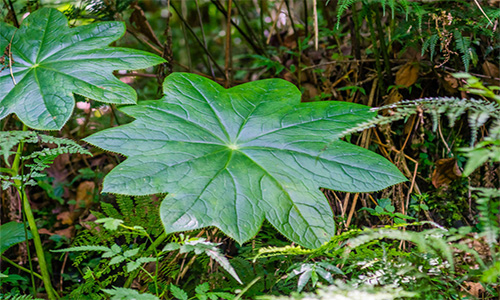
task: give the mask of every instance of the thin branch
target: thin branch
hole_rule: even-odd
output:
[[[319,32],[318,23],[317,4],[317,0],[313,0],[313,10],[314,28],[314,36],[315,46],[315,50],[318,51],[319,41]],[[306,20],[306,25],[307,23],[307,18]],[[307,32],[306,35],[307,37]]]
[[[15,13],[15,8],[14,10],[13,2],[10,0],[8,2],[9,7],[9,11],[12,17],[14,24],[15,27],[18,28],[19,28],[19,21],[18,23],[17,17]],[[4,1],[5,6],[7,6],[7,3]]]
[[[199,0],[195,0],[195,3],[199,19],[201,32],[202,34],[203,43],[205,46],[205,48],[209,48],[207,46],[206,37],[205,35],[203,23],[199,6],[198,1]],[[210,59],[207,59],[207,62],[211,73],[213,78],[215,79],[215,73],[213,68],[212,63]]]
[[[193,36],[197,42],[204,50],[212,61],[220,73],[224,74],[224,70],[221,67],[216,61],[215,59],[204,45],[203,43],[198,37],[192,28],[187,22],[184,18],[179,12],[173,3],[171,3],[171,6],[179,17],[179,18],[186,26],[188,30]]]
[[[266,54],[261,48],[256,45],[255,46],[254,40],[250,37],[249,37],[247,33],[240,28],[233,20],[230,20],[233,27],[234,26],[235,27],[244,39],[244,40],[248,42],[248,43],[256,53],[260,55],[264,55]],[[227,19],[228,13],[224,8],[221,3],[217,0],[211,0],[212,3],[215,4],[218,10],[223,13]]]
[[[230,74],[231,72],[231,22],[232,4],[232,0],[228,0],[228,5],[226,19],[227,17],[226,28],[226,37],[225,58],[225,75],[226,79],[225,88],[229,88],[231,84],[230,80],[231,78]]]

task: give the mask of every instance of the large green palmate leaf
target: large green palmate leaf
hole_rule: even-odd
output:
[[[161,100],[145,101],[136,106],[123,107],[122,111],[136,119],[132,123],[102,131],[84,139],[88,142],[106,150],[123,154],[128,158],[105,177],[103,192],[136,195],[168,193],[160,207],[161,219],[168,233],[195,229],[207,226],[216,226],[240,243],[252,238],[258,231],[265,218],[283,234],[291,240],[307,247],[317,247],[334,235],[333,215],[330,206],[319,188],[323,187],[340,191],[357,192],[375,191],[406,180],[394,165],[379,155],[357,146],[336,139],[344,130],[375,116],[366,106],[350,103],[329,101],[310,103],[300,103],[300,93],[294,85],[280,79],[270,79],[248,83],[227,90],[212,81],[193,74],[175,73],[167,77],[164,83],[164,96]]]
[[[137,98],[135,90],[112,75],[113,70],[143,69],[164,62],[162,58],[147,52],[124,48],[106,47],[112,42],[120,38],[125,33],[125,25],[121,22],[102,22],[69,29],[67,19],[59,10],[43,8],[28,16],[18,29],[8,24],[0,22],[0,50],[2,54],[10,42],[12,60],[9,64],[7,59],[0,74],[0,120],[13,112],[29,127],[42,130],[59,130],[71,116],[74,106],[73,92],[105,103],[126,104],[134,104]],[[8,67],[12,63],[12,70]]]
[[[25,232],[23,223],[11,222],[7,223],[0,226],[0,255],[2,255],[7,249],[16,244],[26,241],[26,237],[31,240],[32,236],[30,231]]]

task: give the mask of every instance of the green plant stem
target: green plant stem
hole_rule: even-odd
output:
[[[33,241],[41,272],[42,280],[44,284],[47,294],[49,300],[54,300],[59,298],[57,294],[58,293],[54,293],[50,278],[42,244],[38,231],[33,213],[30,206],[27,196],[22,183],[20,179],[15,179],[14,182],[22,201],[24,212],[30,228],[30,230],[33,236]],[[21,141],[18,146],[18,148],[13,163],[12,167],[13,173],[19,175],[20,165],[21,158],[24,147],[24,141]],[[27,126],[23,124],[23,131],[27,131]]]
[[[156,253],[156,249],[167,237],[167,235],[164,231],[148,248],[146,251],[147,252],[152,251]],[[137,271],[134,271],[127,279],[127,280],[124,285],[125,288],[130,287],[133,281],[136,277],[137,275]],[[158,260],[157,262],[157,267],[158,265]]]
[[[384,88],[383,82],[382,66],[381,66],[379,50],[377,46],[377,40],[374,27],[375,22],[375,18],[373,12],[368,8],[369,9],[367,17],[367,23],[369,27],[370,32],[370,36],[372,41],[373,52],[375,60],[375,64],[378,78],[378,82],[379,92],[383,94]]]
[[[15,262],[2,255],[0,258],[4,261],[21,270],[31,274],[38,278],[43,280],[43,277],[39,274],[26,268],[21,266]]]
[[[23,271],[29,273],[42,280],[43,280],[43,277],[39,274],[31,270],[24,267],[23,267],[15,262],[2,255],[0,257],[2,260]],[[56,295],[57,296],[56,292],[53,288],[53,291]],[[58,298],[59,300],[59,297]]]
[[[384,66],[386,75],[389,82],[393,82],[390,65],[389,53],[386,43],[384,34],[384,30],[381,23],[381,18],[379,10],[375,8],[373,11],[375,12],[375,22],[376,28],[378,35],[378,41],[379,39],[381,53],[384,61]]]

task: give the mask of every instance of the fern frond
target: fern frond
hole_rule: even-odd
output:
[[[418,28],[420,32],[422,29],[422,24],[423,16],[429,13],[424,9],[420,3],[416,2],[410,2],[410,4],[417,17],[418,23]],[[431,59],[432,61],[432,56],[434,55],[431,55]],[[425,52],[425,50],[422,51]]]
[[[400,3],[399,4],[402,8],[405,14],[405,20],[408,21],[408,17],[410,12],[410,3],[406,0],[400,0],[396,2]],[[391,7],[392,13],[392,19],[394,19],[394,7]],[[395,7],[395,3],[394,4]]]
[[[55,147],[50,148],[46,147],[41,150],[34,151],[30,154],[20,156],[20,159],[24,162],[32,159],[32,163],[23,165],[29,169],[29,173],[19,179],[24,185],[36,185],[36,183],[33,179],[39,179],[44,177],[47,175],[40,173],[49,167],[53,163],[55,158],[61,154],[68,153],[77,153],[91,155],[90,152],[70,139],[59,138],[28,131],[7,131],[5,132],[0,132],[0,153],[3,157],[5,164],[9,166],[9,157],[17,152],[13,151],[13,149],[16,145],[22,142],[26,143],[43,144],[55,144]],[[16,174],[10,174],[14,176],[7,179],[4,175],[1,179],[10,180],[15,179]]]
[[[303,248],[300,246],[287,246],[283,247],[273,247],[259,248],[258,254],[254,257],[254,263],[257,259],[261,258],[277,256],[288,255],[305,255],[310,254],[314,251],[312,250]]]
[[[461,33],[457,28],[454,32],[455,41],[457,48],[462,54],[461,58],[464,65],[465,71],[465,72],[469,72],[468,71],[472,57],[471,47],[471,43],[470,38],[466,37],[463,37]]]
[[[117,195],[116,201],[119,209],[121,213],[120,215],[122,215],[120,219],[124,220],[126,224],[127,223],[133,226],[136,225],[140,225],[138,224],[133,224],[132,219],[136,219],[135,216],[135,207],[133,198],[129,196],[119,195]],[[133,220],[136,221],[138,220]]]
[[[447,260],[452,270],[454,268],[453,255],[453,249],[442,238],[445,232],[440,229],[433,229],[421,232],[382,229],[380,230],[367,230],[359,236],[349,240],[349,247],[345,250],[345,256],[351,251],[363,245],[376,240],[385,239],[391,239],[411,242],[416,245],[421,252],[427,253],[431,253],[444,259]]]
[[[424,55],[426,50],[429,49],[430,53],[430,60],[432,61],[435,54],[435,49],[439,38],[438,34],[433,34],[424,42],[422,46],[422,50],[421,55]]]
[[[339,0],[337,4],[337,22],[336,27],[339,28],[340,22],[341,17],[343,13],[351,7],[354,3],[358,1],[359,0]]]
[[[498,103],[485,100],[468,99],[464,99],[445,97],[438,97],[436,98],[427,98],[412,100],[406,100],[393,104],[371,109],[375,111],[390,110],[390,115],[378,115],[373,119],[358,125],[343,132],[340,136],[345,136],[357,132],[379,125],[389,124],[393,122],[405,119],[410,116],[422,112],[430,113],[432,117],[434,130],[436,129],[439,119],[442,114],[446,114],[451,124],[455,123],[456,119],[466,112],[469,112],[469,125],[471,128],[471,145],[475,143],[477,136],[477,132],[481,126],[485,124],[489,119],[500,120],[500,106]]]
[[[472,190],[474,191],[477,197],[476,201],[477,205],[477,209],[479,212],[479,226],[482,227],[482,231],[486,238],[486,240],[490,247],[490,249],[494,249],[495,245],[497,245],[500,237],[500,225],[498,221],[497,213],[500,206],[500,190],[492,188],[473,188]]]
[[[53,252],[72,252],[91,251],[112,251],[109,247],[101,246],[89,245],[85,245],[87,246],[80,246],[72,247],[64,249],[54,250],[50,250]]]
[[[123,215],[115,208],[112,204],[104,202],[101,202],[101,209],[102,211],[107,217],[117,219],[124,219]]]

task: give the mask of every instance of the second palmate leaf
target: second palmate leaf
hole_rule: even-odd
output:
[[[114,70],[129,70],[146,68],[165,62],[163,58],[147,52],[128,48],[108,47],[107,45],[123,36],[126,30],[124,22],[101,22],[70,28],[66,16],[55,8],[42,8],[32,13],[24,20],[19,28],[0,21],[0,54],[4,54],[5,63],[0,65],[0,120],[12,113],[16,114],[22,122],[31,128],[41,130],[60,130],[71,116],[75,105],[74,93],[106,103],[125,104],[135,104],[137,96],[135,90],[112,75]]]
[[[319,187],[348,192],[365,192],[378,190],[406,180],[396,167],[384,158],[370,151],[337,139],[343,131],[375,116],[366,106],[351,103],[331,101],[300,103],[300,93],[294,85],[281,79],[271,79],[252,82],[227,89],[208,79],[193,74],[175,73],[167,77],[164,83],[164,97],[159,100],[145,101],[138,105],[121,108],[123,112],[135,118],[132,123],[102,131],[87,138],[86,141],[106,150],[123,154],[128,158],[105,177],[103,192],[133,195],[168,193],[161,205],[160,214],[167,233],[190,230],[214,225],[241,244],[256,235],[265,218],[290,240],[306,247],[317,247],[332,237],[335,231],[332,211]]]

